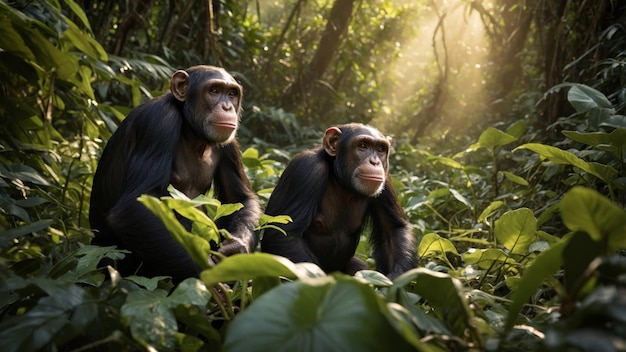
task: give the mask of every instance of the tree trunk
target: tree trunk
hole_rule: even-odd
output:
[[[301,72],[296,79],[282,96],[281,101],[281,106],[287,111],[293,111],[306,97],[311,90],[316,81],[321,79],[331,62],[339,46],[341,37],[347,30],[352,14],[354,0],[335,0],[329,15],[327,24],[312,60]]]

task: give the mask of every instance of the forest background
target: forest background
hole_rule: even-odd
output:
[[[32,1],[0,1],[0,344],[7,350],[209,350],[214,349],[375,350],[379,347],[424,350],[625,350],[626,337],[626,176],[626,3],[618,0],[440,0],[140,1]],[[166,278],[116,277],[107,281],[94,265],[104,256],[123,256],[123,252],[87,246],[92,236],[87,219],[91,181],[101,151],[117,125],[132,108],[164,92],[172,71],[197,64],[213,64],[229,69],[244,86],[244,111],[239,135],[246,171],[264,204],[288,160],[298,152],[318,144],[325,127],[346,122],[370,123],[394,138],[391,171],[400,200],[419,237],[419,267],[392,282],[376,272],[362,272],[357,278],[329,275],[258,253],[233,257],[174,288]],[[365,240],[358,255],[370,258]],[[170,212],[156,199],[155,209]]]

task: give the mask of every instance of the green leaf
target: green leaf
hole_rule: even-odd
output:
[[[185,194],[177,189],[172,185],[170,185],[172,184],[168,185],[167,190],[170,195],[173,199],[182,200],[190,200],[190,198]]]
[[[565,286],[569,294],[571,294],[575,284],[582,276],[583,272],[587,269],[588,266],[595,258],[606,254],[606,246],[601,242],[592,240],[587,233],[581,232],[575,232],[570,238],[563,251],[563,257],[565,277]],[[577,297],[570,297],[571,299],[575,299]]]
[[[57,341],[60,346],[65,341],[70,340],[84,331],[97,317],[97,306],[94,299],[84,290],[76,285],[38,277],[31,282],[49,295],[38,300],[35,306],[22,315],[10,316],[4,319],[0,325],[0,340],[2,344],[2,350],[7,352],[20,351],[36,351]]]
[[[493,150],[497,147],[505,145],[513,142],[517,140],[518,138],[500,130],[493,127],[488,127],[480,136],[478,142],[471,146],[470,145],[470,150],[474,150],[480,148],[485,148],[489,150]]]
[[[500,171],[505,177],[507,179],[512,182],[516,183],[523,186],[527,186],[529,185],[527,181],[523,178],[512,173],[507,171]]]
[[[540,253],[532,262],[523,275],[516,289],[512,295],[512,302],[509,308],[509,312],[506,321],[505,330],[508,331],[514,326],[517,316],[530,297],[537,292],[537,290],[546,278],[550,276],[559,269],[563,262],[563,250],[567,242],[565,238],[561,241],[548,249]]]
[[[0,26],[3,30],[3,34],[0,38],[0,47],[26,60],[34,61],[36,57],[21,37],[19,32],[21,29],[14,28],[9,18],[4,16],[0,16]],[[5,2],[0,2],[0,8],[3,8],[1,13],[6,13],[8,6]]]
[[[495,221],[495,236],[498,243],[508,249],[513,254],[519,254],[523,255],[527,254],[529,245],[534,242],[537,222],[531,210],[527,208],[523,208],[505,213],[499,219]]]
[[[179,305],[196,305],[201,307],[205,307],[211,297],[211,295],[204,283],[198,279],[194,278],[187,278],[176,286],[174,290],[167,299],[167,303],[172,307],[175,307]]]
[[[137,199],[161,219],[173,238],[179,242],[199,267],[205,269],[209,267],[208,259],[212,252],[211,247],[209,242],[203,238],[188,232],[178,220],[172,211],[164,204],[160,202],[158,198],[147,195],[142,195]]]
[[[390,289],[388,296],[393,297],[397,297],[401,289],[408,284],[412,284],[412,291],[426,300],[433,311],[441,321],[445,322],[451,331],[458,337],[465,336],[473,331],[473,326],[471,322],[473,315],[464,296],[464,288],[460,281],[451,277],[447,274],[437,272],[424,268],[417,268],[409,271],[396,278],[393,285]]]
[[[148,278],[147,277],[131,275],[131,276],[126,277],[126,279],[138,285],[143,287],[147,290],[149,291],[153,291],[157,288],[160,281],[165,279],[169,277],[167,276],[159,276]]]
[[[527,124],[526,120],[522,119],[519,119],[512,124],[507,128],[505,132],[508,134],[517,138],[519,138],[526,132],[527,128]]]
[[[106,257],[115,260],[123,259],[126,253],[131,253],[126,250],[115,249],[115,246],[104,247],[92,245],[86,245],[64,260],[56,264],[50,272],[49,276],[55,278],[59,275],[58,279],[69,281],[78,281],[86,275],[94,272],[98,270],[98,265],[101,260]],[[68,269],[68,264],[75,261],[77,257],[78,259],[74,266]]]
[[[249,168],[254,169],[262,166],[261,161],[259,158],[259,154],[257,149],[250,147],[245,150],[242,154],[242,161],[245,166]]]
[[[354,276],[356,279],[364,283],[379,287],[387,287],[392,285],[393,283],[391,280],[381,273],[377,271],[373,270],[362,270],[357,272]]]
[[[486,270],[492,268],[495,264],[502,265],[507,264],[514,265],[517,263],[514,259],[510,258],[503,250],[495,248],[489,248],[485,249],[471,249],[467,252],[463,254],[463,259],[466,264],[472,265],[476,264],[481,269]]]
[[[613,251],[626,248],[626,212],[596,191],[579,186],[577,186],[568,191],[563,197],[559,205],[564,224],[573,232],[579,231],[587,233],[593,240],[607,243],[607,251]]]
[[[288,279],[293,279],[297,278],[304,279],[309,277],[309,273],[285,258],[265,253],[257,253],[247,254],[238,254],[227,257],[221,260],[218,264],[213,267],[203,271],[200,276],[206,286],[212,286],[220,282],[224,282],[253,279],[260,277],[284,277]],[[317,267],[317,276],[325,276],[322,270]],[[315,264],[308,263],[311,267]]]
[[[600,126],[603,127],[622,128],[626,128],[626,116],[622,115],[613,115],[611,116],[610,116],[600,123]]]
[[[166,300],[167,291],[158,289],[154,291],[141,290],[129,292],[126,302],[122,305],[120,312],[123,318],[128,322],[133,338],[140,343],[145,346],[151,345],[158,350],[173,350],[176,346],[176,337],[178,330],[176,319]]]
[[[230,215],[238,211],[244,207],[243,204],[239,203],[235,203],[231,204],[222,204],[217,210],[214,220],[216,221],[222,217],[225,217]]]
[[[239,314],[230,325],[225,338],[224,349],[228,351],[270,351],[277,350],[306,352],[311,351],[383,351],[394,345],[394,351],[410,351],[414,350],[394,329],[389,323],[383,311],[386,307],[383,301],[369,286],[344,275],[334,277],[330,276],[284,284],[264,294],[243,312]]]
[[[442,156],[433,156],[428,158],[428,161],[434,163],[440,163],[447,166],[458,169],[462,169],[463,165],[451,158],[446,157]]]
[[[471,202],[461,194],[461,193],[454,189],[450,188],[449,190],[453,197],[463,204],[469,208],[473,207],[472,206]]]
[[[177,200],[168,199],[163,202],[170,209],[174,210],[184,217],[194,222],[198,222],[215,228],[216,231],[218,229],[213,220],[207,216],[208,215],[198,208],[192,207],[177,207],[169,201],[176,201],[178,204]]]
[[[74,0],[64,0],[64,2],[81,21],[81,22],[85,27],[91,31],[91,29],[90,24],[86,15],[81,6],[77,4]],[[102,60],[106,62],[106,58]],[[70,22],[68,21],[66,20],[66,22]]]
[[[7,244],[15,238],[28,234],[44,230],[51,226],[54,221],[50,219],[43,219],[27,225],[2,231],[0,231],[0,244],[3,245]]]
[[[223,349],[222,338],[219,332],[212,326],[207,318],[206,308],[193,305],[192,306],[186,305],[179,305],[174,309],[175,316],[178,322],[185,325],[188,330],[196,331],[204,337],[205,344],[204,345],[206,351],[220,351]]]
[[[260,219],[259,222],[259,227],[263,227],[265,225],[270,223],[287,224],[292,222],[291,216],[285,215],[271,216],[266,214],[262,214]]]
[[[626,154],[626,128],[617,128],[610,133],[600,132],[583,133],[575,131],[563,131],[562,133],[569,138],[575,141],[595,147],[598,149],[612,153],[618,160]]]
[[[482,211],[477,220],[477,222],[481,223],[486,221],[487,217],[491,216],[495,211],[496,210],[500,208],[504,205],[504,202],[500,201],[492,201],[489,206]]]
[[[591,165],[578,157],[572,153],[551,146],[535,143],[528,143],[515,148],[514,151],[521,149],[528,149],[538,154],[552,162],[558,164],[564,164],[577,167],[584,171],[593,175],[607,183],[611,181],[617,174],[616,170],[608,166],[606,166],[603,170]],[[613,170],[613,172],[609,172],[608,170]]]
[[[36,170],[29,166],[25,165],[20,165],[16,164],[11,166],[11,170],[10,177],[19,179],[25,182],[30,182],[34,184],[45,186],[51,186],[47,179],[41,176]]]
[[[605,95],[593,88],[582,84],[573,85],[568,92],[568,100],[578,113],[583,113],[596,108],[603,108],[612,109],[612,105]]]
[[[455,247],[452,242],[447,239],[441,237],[435,233],[429,233],[424,236],[421,241],[418,248],[418,254],[421,258],[430,254],[439,255],[443,255],[448,252],[458,255],[458,253]]]

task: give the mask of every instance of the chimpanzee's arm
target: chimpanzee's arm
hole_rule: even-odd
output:
[[[238,145],[236,141],[224,146],[219,148],[221,154],[219,163],[214,180],[215,190],[218,199],[223,203],[242,203],[244,207],[233,214],[218,221],[218,226],[226,228],[235,239],[232,241],[225,241],[219,250],[223,255],[228,255],[245,252],[253,252],[257,246],[258,240],[258,236],[254,230],[262,213],[258,198],[252,189],[244,169]]]
[[[373,246],[373,252],[376,263],[377,269],[392,279],[409,270],[416,266],[416,241],[412,232],[412,228],[405,214],[398,201],[391,180],[386,180],[385,190],[377,197],[371,199],[370,210],[372,221],[372,232],[370,240]]]

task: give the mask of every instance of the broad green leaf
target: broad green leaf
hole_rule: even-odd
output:
[[[447,274],[437,272],[424,268],[415,268],[401,275],[394,280],[394,285],[390,288],[389,297],[397,297],[401,289],[405,286],[411,283],[413,292],[425,299],[432,308],[434,313],[441,321],[445,322],[448,328],[458,337],[465,336],[468,331],[473,329],[471,321],[473,317],[472,313],[464,296],[464,291],[463,286],[459,280],[451,277]]]
[[[51,226],[54,221],[50,219],[43,219],[26,225],[15,228],[11,228],[0,232],[0,244],[3,245],[7,244],[15,238],[28,234],[44,230]]]
[[[38,185],[47,186],[51,186],[48,180],[39,174],[36,170],[29,166],[25,165],[20,165],[16,164],[11,166],[11,170],[10,177],[16,178],[21,180],[25,182],[30,182]]]
[[[252,295],[254,301],[256,299],[265,293],[278,286],[282,283],[280,277],[262,276],[263,277],[258,277],[254,279],[252,287]]]
[[[436,188],[429,193],[428,198],[431,200],[447,196],[450,194],[450,189],[448,188]]]
[[[26,44],[20,35],[21,30],[14,28],[8,17],[0,16],[0,29],[1,27],[3,32],[0,38],[0,47],[14,54],[27,60],[34,61],[36,57]],[[5,8],[9,6],[5,3],[0,1],[0,8]],[[4,13],[8,10],[3,9],[2,12]]]
[[[541,252],[549,248],[550,248],[550,246],[549,242],[545,241],[539,241],[531,243],[528,249],[528,253],[537,252]]]
[[[461,193],[454,189],[450,188],[449,190],[453,197],[463,204],[469,208],[473,207],[472,206],[471,202],[461,194]]]
[[[288,279],[306,279],[309,275],[292,262],[285,258],[265,253],[252,253],[250,254],[239,254],[230,256],[223,259],[216,265],[203,271],[200,276],[206,286],[212,286],[220,282],[254,279],[258,277],[284,277]],[[326,275],[319,269],[318,273],[321,276]]]
[[[170,184],[169,186],[168,184],[167,190],[170,195],[173,199],[179,200],[183,200],[190,201],[190,198],[185,194]]]
[[[218,207],[214,220],[216,221],[222,217],[228,216],[238,211],[244,207],[243,204],[239,203],[234,203],[230,204],[223,204],[219,207]]]
[[[159,276],[148,278],[147,277],[131,275],[132,276],[127,276],[126,279],[138,285],[143,287],[147,290],[149,291],[153,291],[157,288],[160,281],[168,278],[168,276]]]
[[[197,332],[204,337],[204,350],[209,351],[222,351],[222,338],[220,334],[211,324],[207,317],[206,308],[201,308],[194,305],[179,305],[174,310],[175,317],[179,323],[184,324],[187,328]],[[182,347],[180,351],[184,351]]]
[[[612,132],[608,133],[604,132],[592,132],[586,133],[575,131],[562,131],[563,134],[569,138],[578,142],[584,143],[591,146],[597,147],[601,145],[606,145],[608,144],[620,146],[626,145],[626,128],[615,128]]]
[[[463,165],[455,160],[454,159],[442,156],[433,156],[429,158],[428,157],[428,161],[434,163],[440,163],[444,165],[452,167],[452,168],[461,169],[463,168]]]
[[[78,28],[76,24],[68,20],[69,28],[63,32],[62,40],[67,44],[72,45],[83,53],[94,59],[105,61],[107,61],[108,57],[106,51],[102,47],[95,39]]]
[[[254,169],[262,166],[261,161],[259,158],[259,153],[257,149],[250,147],[243,152],[242,153],[242,161],[246,167]]]
[[[622,115],[612,115],[600,123],[600,127],[605,127],[622,128],[626,129],[626,116]]]
[[[213,223],[208,225],[200,222],[192,222],[191,233],[201,238],[210,243],[220,244],[222,241],[221,234],[221,230],[217,226],[217,225]]]
[[[262,214],[260,219],[259,222],[259,226],[262,226],[267,224],[270,223],[287,224],[292,222],[291,216],[285,215],[271,216],[266,214]]]
[[[586,232],[575,232],[570,238],[563,251],[563,261],[565,277],[565,283],[568,293],[573,294],[572,290],[579,279],[581,279],[583,273],[591,262],[597,257],[605,255],[607,251],[604,243],[592,240]],[[572,300],[576,297],[570,297]]]
[[[528,253],[528,247],[536,239],[535,235],[537,222],[531,210],[527,208],[522,208],[516,210],[507,212],[495,221],[495,234],[498,244],[502,245],[506,248],[513,254],[519,254],[524,255]]]
[[[381,287],[387,287],[392,285],[393,283],[391,280],[381,273],[377,271],[373,270],[362,270],[357,272],[354,276],[357,279],[363,282],[374,286]]]
[[[104,258],[108,258],[116,260],[124,258],[125,254],[130,252],[126,250],[119,250],[114,246],[104,247],[92,245],[88,245],[81,248],[72,255],[55,265],[51,271],[48,277],[57,278],[68,281],[76,281],[88,274],[97,270],[99,262]],[[76,257],[79,260],[76,262]]]
[[[617,177],[618,173],[616,169],[611,166],[604,164],[596,162],[588,162],[588,166],[589,166],[591,171],[590,173],[599,175],[603,176],[600,179],[607,180],[606,182],[613,181]]]
[[[601,132],[582,133],[575,131],[563,131],[562,133],[569,138],[575,141],[587,144],[601,150],[610,152],[618,159],[622,157],[626,152],[626,128],[618,128],[609,133]]]
[[[485,149],[492,150],[497,147],[505,145],[514,142],[518,138],[507,133],[493,127],[488,127],[485,131],[481,133],[478,142],[471,146],[470,145],[470,149],[487,148]]]
[[[414,350],[391,326],[383,312],[386,306],[382,300],[369,286],[351,278],[342,275],[335,277],[328,276],[305,281],[298,281],[284,284],[264,294],[242,313],[238,314],[227,330],[224,347],[225,351],[272,351],[276,350],[305,352],[310,351],[381,351],[393,346],[395,351],[410,351]]]
[[[187,278],[176,286],[174,290],[167,298],[167,302],[171,307],[175,307],[179,305],[196,305],[202,307],[206,306],[207,303],[211,297],[211,295],[204,283],[196,278]]]
[[[512,304],[510,305],[505,327],[505,331],[509,331],[513,327],[524,304],[526,304],[531,296],[537,292],[537,290],[546,278],[550,276],[559,269],[563,262],[563,250],[567,242],[565,238],[561,241],[548,249],[540,253],[532,262],[523,274],[521,280],[518,285],[516,290],[512,294]]]
[[[572,231],[579,231],[587,233],[595,241],[600,241],[608,244],[607,251],[612,251],[626,248],[626,212],[596,191],[579,186],[571,189],[564,196],[559,205],[564,224]]]
[[[607,174],[606,170],[602,171],[586,162],[570,152],[562,150],[558,148],[542,144],[534,143],[528,143],[515,148],[514,151],[521,149],[528,149],[536,153],[554,163],[559,164],[564,164],[577,167],[584,171],[593,175],[607,183],[611,181],[611,174]],[[618,174],[616,170],[610,167],[606,166],[606,169],[614,170],[614,175]]]
[[[251,158],[258,159],[259,157],[259,153],[257,149],[252,147],[248,147],[242,154],[242,157],[247,158]]]
[[[193,207],[172,207],[172,202],[164,202],[168,209],[174,210],[181,215],[186,218],[195,222],[199,222],[199,223],[213,227],[217,230],[217,227],[212,219],[205,213],[201,210],[197,208]]]
[[[472,249],[467,252],[463,254],[463,259],[466,264],[472,265],[476,264],[481,269],[486,270],[491,268],[495,265],[499,266],[501,265],[508,264],[513,265],[517,263],[514,259],[510,258],[503,250],[495,248],[488,248],[486,249]]]
[[[568,100],[578,113],[583,113],[595,108],[605,108],[610,109],[613,107],[610,101],[606,97],[606,96],[597,90],[588,86],[580,84],[577,84],[572,86],[568,92]]]
[[[507,128],[505,132],[510,135],[516,137],[514,138],[519,138],[526,132],[527,128],[527,124],[526,120],[522,119],[519,119],[512,124]]]
[[[77,72],[77,76],[68,80],[72,84],[83,94],[85,95],[93,101],[96,99],[91,85],[92,81],[93,73],[90,67],[86,66],[81,66]]]
[[[90,24],[86,15],[81,6],[77,4],[74,0],[64,0],[64,2],[80,20],[83,25],[90,31],[91,31],[91,29]],[[106,61],[106,57],[102,60]]]
[[[38,278],[30,281],[48,295],[40,298],[32,308],[22,315],[7,316],[0,324],[0,341],[2,341],[2,350],[7,352],[34,351],[42,349],[56,340],[70,340],[84,331],[97,317],[98,308],[94,299],[84,290],[75,284],[42,278]]]
[[[491,216],[495,211],[496,210],[500,208],[504,205],[504,202],[500,201],[492,201],[489,206],[482,211],[477,220],[477,222],[482,223],[486,221],[487,217]]]
[[[529,185],[527,181],[523,178],[512,173],[507,171],[499,171],[502,172],[506,179],[507,179],[512,182],[516,183],[523,186],[527,186]]]
[[[425,314],[425,312],[419,308],[415,308],[413,305],[406,307],[396,303],[392,302],[387,304],[388,310],[384,310],[388,319],[387,319],[400,335],[409,343],[413,345],[416,351],[429,352],[427,351],[438,352],[443,352],[444,350],[425,343],[421,341],[422,333],[416,328],[420,325],[417,321],[423,318],[433,321],[437,321],[441,325],[437,319]],[[422,329],[431,332],[438,331],[433,329]]]
[[[424,236],[420,242],[418,249],[418,254],[421,258],[430,254],[439,255],[443,255],[448,252],[458,255],[458,253],[455,247],[452,242],[447,239],[443,238],[435,233],[429,233]]]
[[[126,302],[122,305],[120,312],[123,318],[128,322],[133,338],[140,343],[145,346],[151,345],[158,350],[174,350],[176,346],[176,336],[178,329],[177,323],[173,311],[169,306],[166,299],[167,292],[163,290],[158,289],[154,291],[141,290],[129,292]]]

